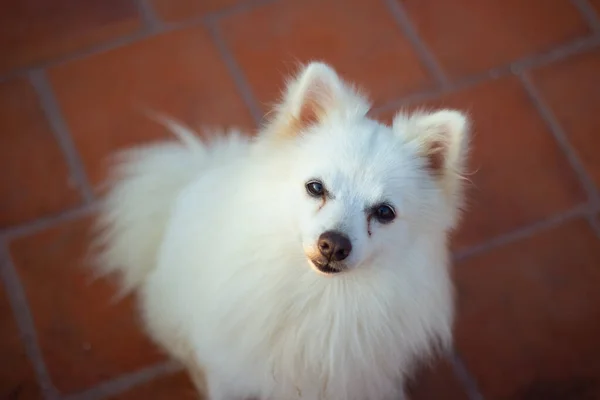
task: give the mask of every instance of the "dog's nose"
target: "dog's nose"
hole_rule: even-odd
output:
[[[327,231],[320,235],[318,242],[318,247],[321,254],[331,261],[341,261],[347,258],[352,249],[352,245],[349,239],[344,235],[335,231]]]

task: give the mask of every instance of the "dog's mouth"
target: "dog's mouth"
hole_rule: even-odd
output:
[[[318,259],[310,259],[311,263],[314,267],[316,269],[320,272],[324,274],[329,275],[337,274],[343,272],[344,268],[333,263],[326,261],[322,261]]]

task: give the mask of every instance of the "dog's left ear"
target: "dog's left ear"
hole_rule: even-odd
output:
[[[394,118],[393,129],[408,141],[416,144],[417,151],[420,156],[424,157],[426,168],[440,183],[448,194],[454,197],[462,195],[462,179],[465,172],[469,140],[469,121],[466,115],[456,110],[441,110],[430,113],[419,112],[409,115],[400,113]]]
[[[353,88],[341,79],[333,68],[323,62],[311,62],[301,70],[299,74],[288,83],[281,103],[276,107],[274,125],[278,135],[294,135],[313,125],[319,124],[334,114],[347,112],[367,114],[369,107],[367,100]]]
[[[395,116],[393,123],[393,129],[407,140],[416,143],[419,154],[426,159],[427,168],[436,176],[441,176],[449,172],[462,173],[464,166],[468,145],[469,121],[465,114],[455,110],[440,110],[430,113],[419,112],[409,115],[400,113]]]

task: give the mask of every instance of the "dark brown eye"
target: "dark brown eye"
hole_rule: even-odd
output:
[[[384,224],[392,222],[396,218],[396,214],[393,208],[389,205],[385,204],[382,204],[375,207],[373,214],[377,221]]]
[[[323,185],[320,181],[314,180],[313,181],[309,181],[306,185],[306,187],[307,193],[313,197],[321,197],[325,194],[325,190]]]

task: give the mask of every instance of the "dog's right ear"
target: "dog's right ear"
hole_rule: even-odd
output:
[[[274,129],[274,134],[287,136],[298,134],[309,127],[320,123],[325,119],[334,114],[349,111],[367,113],[369,106],[364,98],[358,92],[343,81],[331,66],[321,62],[311,62],[301,70],[299,74],[288,83],[281,103],[275,108]]]

